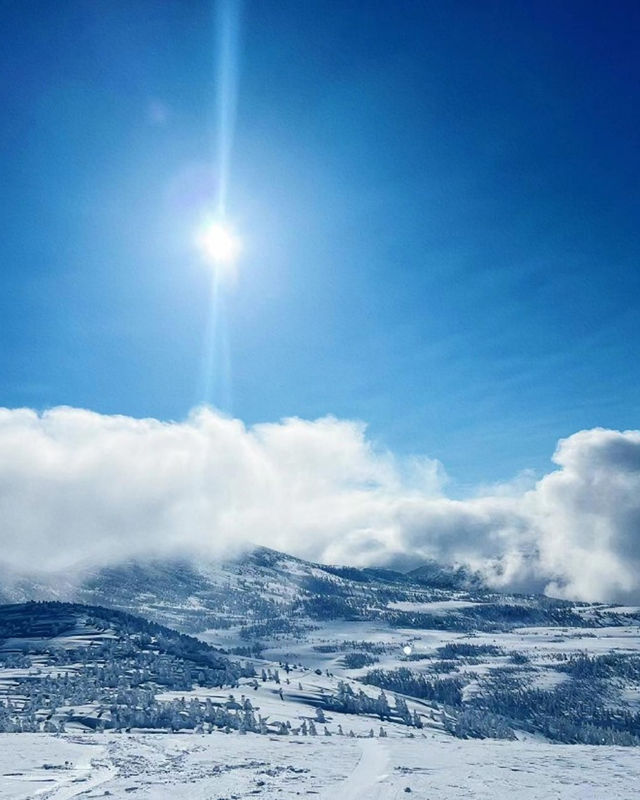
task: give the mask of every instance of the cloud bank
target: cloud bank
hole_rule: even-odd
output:
[[[103,564],[134,556],[192,554],[212,558],[249,543],[261,544],[315,560],[356,565],[417,566],[428,557],[479,569],[493,585],[507,588],[545,590],[555,595],[591,600],[640,601],[640,431],[584,430],[560,441],[553,459],[558,468],[535,483],[488,489],[472,499],[456,500],[445,496],[445,474],[440,464],[427,458],[404,461],[373,447],[362,423],[331,418],[307,421],[295,418],[251,427],[206,408],[197,410],[183,423],[102,415],[82,409],[59,407],[39,414],[29,409],[0,409],[0,560],[13,569],[64,569],[80,564]]]

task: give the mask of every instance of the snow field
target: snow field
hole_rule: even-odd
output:
[[[425,800],[630,800],[638,797],[640,761],[632,748],[569,746],[530,742],[460,741],[429,732],[415,738],[357,739],[338,737],[274,737],[217,733],[209,735],[147,734],[54,737],[46,734],[0,735],[0,800],[92,800],[99,798],[149,800],[235,800],[313,797],[323,800],[395,800],[411,796]]]

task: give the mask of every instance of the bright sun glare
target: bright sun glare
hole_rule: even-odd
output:
[[[197,237],[197,244],[204,258],[215,266],[224,266],[228,267],[234,264],[241,251],[241,241],[229,226],[220,221],[208,222],[202,227]]]

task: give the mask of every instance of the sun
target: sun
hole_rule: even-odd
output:
[[[230,226],[220,220],[208,222],[201,227],[196,238],[196,243],[204,259],[215,266],[228,268],[234,265],[240,255],[242,248],[241,241]]]

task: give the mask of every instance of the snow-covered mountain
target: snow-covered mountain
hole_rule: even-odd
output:
[[[640,672],[639,609],[570,602],[537,595],[498,594],[485,588],[473,574],[432,564],[407,575],[389,570],[320,565],[264,548],[257,548],[216,564],[182,560],[148,560],[86,571],[74,581],[63,575],[30,583],[33,599],[51,598],[126,612],[199,638],[233,658],[247,658],[275,669],[279,663],[295,664],[332,679],[325,689],[338,695],[335,677],[392,691],[423,702],[454,707],[458,734],[525,729],[564,741],[609,740],[634,742],[640,734],[640,719],[634,716],[640,693],[636,682]],[[9,599],[22,601],[31,593],[28,578],[14,579],[8,588]],[[579,731],[570,716],[577,706],[596,732]],[[614,722],[607,712],[611,707],[633,715],[625,722]],[[353,707],[344,696],[328,708]]]
[[[0,574],[0,591],[8,605],[0,606],[0,730],[4,751],[29,766],[0,777],[2,797],[32,797],[49,781],[49,798],[71,798],[101,783],[112,796],[164,797],[168,781],[188,797],[234,796],[293,797],[302,790],[330,798],[335,780],[346,798],[398,796],[408,789],[448,799],[457,796],[456,783],[442,782],[424,763],[456,764],[456,771],[489,758],[509,771],[482,778],[532,799],[518,774],[535,763],[550,785],[568,777],[557,756],[557,743],[572,744],[571,760],[582,765],[593,787],[618,786],[617,797],[633,797],[633,768],[617,745],[640,746],[640,609],[570,602],[541,596],[495,593],[466,571],[430,564],[411,573],[320,565],[260,547],[218,563],[172,559],[140,561],[56,576]],[[90,767],[55,766],[52,778],[36,759],[44,751],[59,759],[72,751]],[[603,745],[608,769],[600,768],[582,745]],[[81,754],[88,747],[103,754],[97,760]],[[284,741],[303,746],[305,756],[298,758],[299,747],[283,749]],[[144,731],[165,732],[162,745]],[[55,731],[59,744],[40,738]],[[502,740],[494,744],[466,740]]]
[[[63,576],[55,576],[47,590],[42,578],[34,587],[34,597],[71,600],[114,607],[140,614],[193,634],[210,629],[242,627],[245,640],[257,640],[267,635],[297,636],[305,626],[328,620],[383,621],[391,625],[456,630],[497,630],[522,625],[594,626],[619,623],[629,617],[604,605],[579,604],[538,595],[514,595],[487,590],[478,577],[461,568],[450,568],[432,563],[408,574],[382,569],[321,565],[261,547],[218,562],[172,559],[138,561],[87,571],[74,584]],[[19,583],[20,599],[28,599],[27,580]]]
[[[6,603],[33,600],[74,600],[117,607],[171,624],[180,629],[196,632],[232,621],[269,620],[286,628],[289,621],[306,617],[369,617],[387,613],[389,600],[446,600],[484,590],[480,579],[462,568],[451,568],[432,562],[408,574],[387,569],[321,565],[263,547],[256,547],[234,557],[210,562],[194,559],[150,559],[125,562],[107,567],[80,569],[76,572],[18,574],[0,566],[0,601]]]

